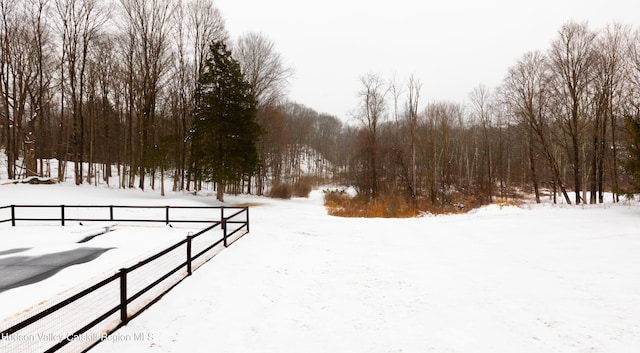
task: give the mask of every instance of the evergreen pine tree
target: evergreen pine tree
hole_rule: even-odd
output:
[[[194,112],[195,121],[189,137],[192,141],[192,160],[190,165],[195,166],[197,170],[192,170],[193,174],[207,181],[214,181],[217,185],[217,198],[222,202],[224,189],[227,184],[239,182],[245,176],[255,172],[258,161],[256,145],[262,130],[255,119],[257,108],[256,98],[251,94],[251,88],[242,75],[239,63],[231,55],[224,42],[216,41],[211,43],[209,56],[206,61],[204,70],[199,79]]]

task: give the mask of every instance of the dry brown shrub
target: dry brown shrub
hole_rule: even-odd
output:
[[[287,184],[279,184],[272,186],[272,187],[269,193],[269,197],[274,198],[285,199],[289,199],[292,197],[292,193],[291,186]]]
[[[282,183],[273,185],[267,196],[274,198],[289,199],[292,197],[303,197],[307,198],[313,189],[319,183],[319,179],[317,177],[305,176],[301,178],[294,184],[288,183]]]
[[[429,199],[424,198],[414,201],[407,197],[400,195],[386,195],[372,201],[360,196],[352,197],[345,193],[340,191],[325,191],[325,205],[330,215],[345,217],[397,218],[406,218],[415,217],[421,214],[427,213],[432,214],[459,214],[468,212],[484,205],[483,197],[474,195],[470,195],[458,192],[454,192],[449,194],[446,201],[436,204],[431,203]],[[509,206],[516,206],[520,207],[520,201],[512,199],[507,199],[496,202],[494,202],[502,207]]]
[[[307,198],[312,190],[312,186],[308,183],[303,180],[300,181],[293,186],[293,196],[298,197],[303,197]]]
[[[370,201],[361,197],[356,197],[352,198],[347,194],[339,192],[325,192],[325,205],[330,215],[345,217],[385,218],[403,218],[414,217],[418,215],[418,211],[411,202],[402,197],[385,197]]]
[[[324,203],[330,215],[346,217],[352,207],[351,202],[351,198],[347,194],[343,192],[333,191],[325,191],[324,199]]]
[[[404,218],[409,218],[417,216],[420,212],[417,202],[406,196],[401,196],[396,195],[385,198],[384,201],[386,202],[387,212],[387,217]]]

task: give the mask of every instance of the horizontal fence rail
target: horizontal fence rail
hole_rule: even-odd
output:
[[[64,226],[68,221],[89,222],[98,222],[102,221],[119,222],[162,223],[210,223],[212,219],[188,218],[180,218],[172,217],[172,213],[189,210],[205,210],[220,209],[222,213],[224,210],[245,209],[240,207],[194,206],[126,206],[106,205],[102,206],[90,205],[11,205],[0,207],[0,224],[10,222],[12,226],[16,226],[17,222],[31,221],[48,222],[58,222]],[[156,210],[153,218],[145,217],[134,218],[130,216],[128,217],[122,212],[117,212],[125,210]],[[24,216],[22,210],[37,210],[41,213],[45,213],[49,216]],[[222,214],[219,219],[224,218]],[[81,211],[85,216],[80,215]],[[211,217],[215,216],[212,212]]]
[[[128,267],[121,269],[114,274],[68,297],[60,299],[31,311],[4,324],[0,323],[0,353],[25,352],[73,352],[86,351],[103,340],[156,302],[165,294],[220,251],[230,245],[249,231],[249,207],[165,206],[71,206],[13,205],[0,207],[0,223],[9,222],[14,226],[17,221],[60,221],[63,226],[65,221],[176,222],[209,223],[206,227],[165,249]],[[113,216],[116,209],[164,210],[165,219],[122,219]],[[213,210],[217,217],[210,220],[194,219],[175,219],[170,217],[170,210],[187,210],[192,209]],[[16,217],[16,211],[24,208],[48,208],[60,210],[60,218]],[[65,217],[65,211],[80,207],[86,209],[108,209],[108,219],[102,218]],[[2,212],[9,210],[11,217],[5,220]]]

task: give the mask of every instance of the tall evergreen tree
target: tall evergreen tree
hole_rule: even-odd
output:
[[[210,46],[210,52],[200,77],[196,94],[196,103],[194,113],[195,121],[189,137],[192,141],[192,165],[194,175],[205,181],[214,181],[217,185],[217,199],[223,201],[224,188],[227,184],[240,182],[242,178],[255,172],[258,161],[256,145],[262,131],[256,120],[256,100],[251,91],[251,87],[244,78],[237,60],[233,59],[224,42],[215,40]]]

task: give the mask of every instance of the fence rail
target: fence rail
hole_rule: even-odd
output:
[[[0,223],[11,222],[13,227],[19,221],[60,221],[63,226],[66,221],[169,222],[210,223],[207,227],[194,234],[187,235],[185,239],[104,279],[77,293],[35,310],[0,326],[0,352],[6,353],[21,352],[71,352],[86,351],[104,339],[152,305],[200,266],[249,231],[249,207],[165,206],[46,206],[12,205],[0,207],[0,211],[11,209],[11,218],[4,220],[0,219]],[[121,219],[114,217],[113,209],[164,209],[166,218],[141,220]],[[203,209],[216,210],[217,217],[210,220],[194,219],[171,219],[170,209]],[[67,218],[64,211],[75,207],[90,208],[106,208],[110,210],[110,218]],[[22,208],[57,208],[62,210],[60,219],[25,217],[16,217],[16,211]],[[213,233],[218,230],[222,233],[217,236]]]
[[[224,210],[243,209],[237,212],[242,212],[246,208],[235,207],[195,206],[128,206],[106,205],[101,206],[97,205],[11,205],[0,207],[0,224],[10,222],[12,226],[16,226],[17,222],[24,221],[59,222],[64,226],[67,221],[78,221],[97,222],[102,221],[121,222],[160,223],[210,223],[211,219],[184,219],[171,217],[171,210],[203,210],[220,209],[222,213]],[[129,209],[152,210],[162,210],[162,215],[156,214],[155,218],[134,218],[121,216],[116,216],[116,211],[121,210],[131,210]],[[41,209],[52,210],[52,214],[56,214],[48,217],[35,217],[19,216],[17,212],[21,209]],[[74,210],[78,213],[81,210],[101,210],[105,211],[91,217],[71,216]],[[9,210],[8,214],[2,212],[2,210]],[[218,218],[225,218],[223,214]]]

